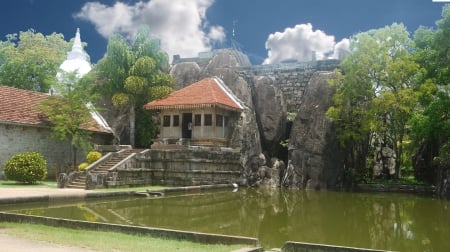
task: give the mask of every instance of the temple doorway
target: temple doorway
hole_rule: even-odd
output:
[[[190,139],[192,136],[192,113],[183,113],[182,118],[182,138],[185,138]]]

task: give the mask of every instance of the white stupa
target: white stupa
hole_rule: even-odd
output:
[[[59,82],[63,82],[63,72],[70,73],[75,73],[78,80],[85,75],[90,72],[92,68],[89,60],[89,56],[83,49],[80,36],[80,32],[79,28],[77,28],[72,50],[67,54],[67,58],[60,66],[61,71],[57,73],[57,78]]]
[[[77,81],[92,70],[91,64],[90,63],[89,56],[83,49],[80,36],[80,32],[79,28],[77,28],[75,37],[72,49],[67,55],[67,59],[59,66],[60,70],[56,76],[59,83],[63,84],[68,82]],[[109,126],[107,122],[102,116],[95,108],[91,102],[85,104],[90,111],[90,112],[93,119],[101,126],[111,132],[113,132]],[[65,80],[63,76],[68,73],[75,73],[76,80]],[[60,95],[59,91],[52,86],[48,94],[53,95]]]

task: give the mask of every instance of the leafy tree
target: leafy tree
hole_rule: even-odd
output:
[[[151,137],[147,135],[151,127],[150,115],[143,113],[142,106],[157,95],[164,95],[171,92],[174,81],[165,71],[168,67],[168,55],[160,50],[158,41],[151,37],[147,28],[141,28],[138,32],[133,43],[130,44],[125,38],[118,34],[113,35],[108,42],[107,52],[104,58],[100,60],[97,66],[97,78],[100,83],[98,86],[98,92],[110,98],[113,104],[117,108],[124,108],[128,111],[130,131],[130,144],[133,146],[149,146]],[[134,141],[137,135],[138,142]],[[135,116],[139,112],[139,117]]]
[[[450,6],[448,5],[443,7],[442,18],[436,22],[438,28],[434,30],[430,28],[420,27],[413,36],[418,49],[416,50],[415,55],[417,62],[423,66],[426,70],[422,80],[422,84],[419,90],[419,99],[422,109],[415,111],[412,120],[412,131],[415,143],[419,146],[427,142],[432,146],[437,146],[431,153],[432,157],[443,156],[448,156],[445,142],[448,143],[450,135],[450,115],[449,111],[450,105],[450,12]],[[431,160],[428,160],[427,166],[431,167]]]
[[[94,98],[87,87],[81,83],[76,84],[76,73],[65,73],[65,77],[63,83],[57,85],[58,95],[51,96],[39,104],[37,108],[44,112],[48,121],[52,124],[52,137],[61,141],[70,140],[72,147],[72,167],[75,167],[77,160],[77,149],[80,148],[86,151],[90,148],[90,133],[87,129],[91,118],[90,111],[86,104],[93,100]]]
[[[420,71],[419,65],[414,61],[410,53],[413,48],[413,44],[405,27],[401,24],[394,23],[390,26],[357,34],[351,38],[351,53],[341,64],[343,75],[338,73],[332,83],[337,89],[333,99],[335,104],[328,110],[328,116],[334,120],[338,128],[338,137],[343,145],[351,147],[353,154],[355,148],[360,149],[358,159],[367,158],[369,144],[376,140],[384,146],[390,147],[395,151],[397,158],[395,173],[396,178],[400,176],[401,157],[403,153],[403,144],[409,119],[415,108],[417,97],[415,92],[417,85],[417,75]],[[358,165],[364,165],[365,161],[359,160]]]
[[[66,57],[66,52],[69,48],[69,43],[65,41],[62,34],[54,33],[46,36],[31,29],[30,30],[16,34],[7,35],[7,40],[0,43],[0,83],[18,88],[43,92],[48,92],[51,86],[56,83],[56,74],[60,65]]]

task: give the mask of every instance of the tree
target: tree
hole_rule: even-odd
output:
[[[64,82],[57,85],[58,95],[51,96],[47,99],[43,101],[38,105],[37,109],[43,111],[47,119],[52,125],[52,137],[59,140],[63,141],[68,139],[71,143],[72,147],[71,155],[72,167],[76,167],[77,161],[77,149],[80,148],[86,151],[90,148],[90,132],[86,129],[91,118],[90,109],[85,105],[94,99],[93,95],[89,92],[89,88],[79,83],[76,84],[76,73],[65,73]]]
[[[437,30],[421,27],[415,32],[414,37],[417,49],[414,55],[417,62],[425,68],[426,72],[421,80],[422,84],[419,90],[419,98],[421,109],[416,110],[412,118],[412,131],[416,145],[419,146],[429,143],[429,146],[437,146],[431,149],[431,155],[425,166],[428,167],[428,178],[435,176],[430,168],[431,164],[433,158],[439,156],[448,158],[448,150],[447,148],[450,136],[450,56],[450,6],[448,5],[443,7],[442,18],[436,22],[437,26]]]
[[[395,171],[395,177],[400,177],[401,158],[403,154],[403,141],[405,137],[408,122],[417,102],[417,97],[415,91],[417,87],[417,76],[420,71],[419,65],[414,61],[410,53],[413,48],[413,44],[405,27],[401,24],[394,23],[390,26],[357,34],[351,38],[351,53],[341,64],[343,75],[338,74],[333,82],[337,89],[334,99],[334,105],[329,109],[328,114],[335,122],[338,128],[338,137],[342,143],[354,146],[361,145],[360,141],[366,141],[362,146],[368,147],[367,142],[372,143],[375,139],[384,147],[391,147],[397,155]]]
[[[97,77],[100,83],[98,90],[101,94],[109,97],[116,108],[124,108],[128,111],[130,134],[130,144],[133,146],[149,146],[150,140],[146,133],[151,125],[150,115],[146,115],[142,110],[142,106],[151,99],[152,90],[165,91],[165,94],[171,92],[174,81],[165,71],[168,67],[168,55],[160,50],[158,41],[151,37],[147,28],[141,28],[138,32],[132,44],[129,44],[125,38],[118,34],[113,35],[108,42],[107,52],[104,58],[100,60],[97,66]],[[138,136],[138,142],[134,141],[137,134]],[[135,117],[138,112],[140,117]]]
[[[56,83],[56,74],[60,65],[65,58],[66,52],[69,48],[69,43],[65,41],[62,34],[55,33],[45,36],[30,29],[25,32],[20,32],[19,36],[16,34],[7,35],[7,41],[0,43],[0,83],[18,88],[43,92],[48,92],[51,86]]]

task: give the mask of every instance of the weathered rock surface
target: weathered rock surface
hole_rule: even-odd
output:
[[[202,76],[201,72],[201,68],[199,66],[196,62],[182,62],[177,64],[170,68],[169,74],[174,77],[175,81],[175,89],[177,90],[183,88],[188,85],[200,80]]]
[[[208,65],[203,69],[204,76],[211,76],[217,69],[222,68],[244,67],[251,66],[250,59],[249,61],[248,56],[238,51],[230,49],[222,49],[216,51]]]
[[[259,155],[262,151],[261,146],[259,130],[257,125],[255,112],[253,108],[252,93],[251,88],[247,81],[238,75],[233,68],[236,67],[251,66],[247,56],[239,52],[227,48],[216,51],[209,63],[201,70],[198,79],[201,79],[208,76],[217,76],[229,87],[233,94],[243,102],[244,108],[240,118],[234,126],[234,130],[231,135],[230,146],[241,149],[241,163],[246,174],[249,171],[251,162],[250,161],[251,157]],[[191,76],[196,76],[197,70],[191,71],[184,69],[190,66],[197,67],[196,63],[190,64],[188,63],[179,63],[173,66],[171,73],[175,80],[180,81],[184,81],[190,79],[196,79]],[[185,84],[179,84],[177,82],[177,87]],[[177,66],[181,64],[181,68]],[[194,75],[190,74],[195,73]]]
[[[289,82],[282,87],[290,88],[291,83],[304,83],[301,88],[304,100],[299,110],[290,112],[298,112],[297,118],[293,125],[290,135],[290,146],[287,166],[284,162],[276,159],[281,147],[280,142],[285,137],[287,112],[286,90],[281,90],[273,74],[266,75],[262,72],[252,76],[248,74],[241,75],[240,70],[252,65],[245,54],[228,49],[223,49],[215,52],[209,63],[202,67],[195,63],[179,63],[172,67],[171,72],[180,88],[186,85],[188,81],[194,82],[208,76],[218,76],[242,102],[245,108],[236,124],[231,135],[230,146],[241,149],[241,160],[243,179],[242,183],[255,186],[274,187],[282,184],[286,186],[313,189],[325,189],[334,187],[339,182],[340,170],[339,150],[331,122],[326,118],[325,113],[331,103],[332,91],[328,88],[327,79],[333,76],[331,72],[317,72],[311,71],[299,74],[283,73],[288,76],[282,80]],[[275,158],[275,161],[261,163],[261,158],[270,159]],[[305,77],[311,78],[307,84]],[[291,78],[301,78],[301,80],[291,80]]]
[[[281,147],[280,143],[285,133],[287,113],[286,104],[281,90],[274,84],[272,79],[266,76],[257,76],[253,78],[253,98],[256,115],[260,132],[263,149],[266,150],[268,155],[272,157],[277,155]]]
[[[332,124],[325,114],[331,104],[333,92],[328,86],[327,81],[332,75],[332,73],[316,72],[312,77],[306,89],[303,101],[293,125],[289,141],[289,161],[286,173],[284,174],[282,183],[289,186],[304,189],[330,189],[334,187],[339,183],[338,179],[341,174],[340,159],[343,155],[339,154],[340,150]]]

